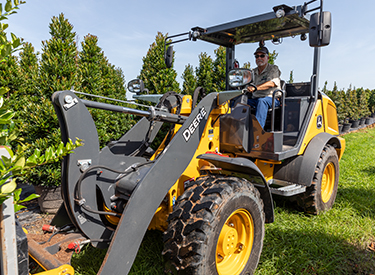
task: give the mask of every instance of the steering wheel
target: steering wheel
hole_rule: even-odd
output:
[[[255,89],[253,92],[253,93],[257,91],[257,89],[256,85],[255,85],[252,83],[247,84]]]
[[[243,90],[243,92],[245,92],[247,94],[248,98],[253,98],[253,93],[257,91],[257,89],[256,85],[252,84],[254,83],[251,83],[247,84]],[[253,92],[249,92],[247,89],[247,87],[249,87],[250,86],[254,88],[254,91]]]

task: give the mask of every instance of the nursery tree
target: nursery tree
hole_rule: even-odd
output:
[[[87,93],[123,100],[126,100],[126,92],[124,86],[125,82],[123,73],[120,68],[115,68],[108,60],[105,56],[102,50],[98,45],[98,38],[95,36],[90,34],[86,36],[81,44],[82,50],[79,54],[79,65],[81,76],[81,91]],[[98,133],[100,145],[103,147],[111,140],[117,140],[135,123],[128,114],[114,113],[102,110],[92,109],[91,113],[96,125]],[[113,104],[113,101],[104,100],[104,102]]]
[[[203,87],[205,90],[206,94],[210,93],[214,91],[213,78],[214,80],[213,69],[213,61],[211,57],[204,52],[199,55],[199,65],[196,69],[197,85],[199,87]]]
[[[221,46],[219,48],[215,49],[214,54],[215,52],[215,59],[213,63],[213,87],[216,92],[224,91],[226,87],[226,51],[225,47]]]
[[[89,34],[83,38],[85,39],[81,44],[82,49],[79,54],[79,71],[81,75],[80,80],[81,78],[81,91],[87,93],[100,94],[103,88],[104,83],[102,76],[102,63],[105,58],[101,48],[97,45],[98,39],[96,36]]]
[[[18,91],[22,82],[22,77],[21,79],[19,69],[18,62],[18,58],[15,56],[7,56],[9,57],[4,57],[2,62],[0,64],[0,86],[3,87],[7,87],[8,89],[8,96],[16,91]]]
[[[148,89],[150,94],[163,94],[169,91],[173,91],[178,92],[180,91],[178,82],[176,80],[177,73],[173,68],[173,61],[171,68],[167,68],[164,59],[164,42],[167,36],[166,34],[165,36],[159,31],[156,36],[155,42],[151,45],[145,57],[143,57],[143,63],[139,78],[143,80],[146,88]]]
[[[346,106],[348,109],[348,114],[349,118],[353,120],[357,120],[361,117],[359,117],[359,112],[357,96],[356,91],[350,88],[349,88],[347,92],[346,93]]]
[[[78,53],[75,40],[76,33],[73,31],[73,27],[65,18],[63,12],[57,17],[53,17],[49,26],[51,38],[46,41],[42,41],[42,51],[40,67],[40,87],[41,91],[45,97],[50,98],[53,92],[63,90],[74,88],[75,89],[79,89],[79,82],[77,70],[78,64]]]
[[[37,79],[35,89],[39,93],[34,93],[23,99],[24,103],[18,113],[20,132],[22,138],[36,148],[42,151],[52,145],[57,146],[61,141],[61,137],[58,120],[51,102],[51,95],[56,91],[69,89],[73,88],[77,89],[80,83],[78,77],[78,53],[74,39],[76,34],[73,31],[73,27],[62,13],[57,17],[53,17],[49,26],[51,37],[49,40],[42,42],[42,52],[39,71],[39,75],[34,77]],[[60,185],[61,171],[60,163],[52,163],[32,170],[24,180],[31,184],[51,186]],[[31,50],[26,48],[27,52]]]
[[[3,156],[0,162],[0,204],[13,195],[15,203],[15,212],[24,206],[19,205],[21,189],[16,189],[16,179],[20,176],[26,174],[36,167],[43,164],[55,161],[70,152],[79,145],[79,141],[73,144],[72,142],[67,143],[66,147],[61,143],[56,147],[48,147],[43,155],[37,148],[29,157],[26,157],[26,151],[30,149],[30,145],[24,143],[20,144],[12,149],[10,146],[10,142],[17,138],[14,125],[12,121],[14,114],[4,102],[2,95],[9,91],[9,87],[0,87],[0,127],[1,131],[0,140],[0,145],[5,145],[4,148],[8,151],[10,158]],[[3,63],[9,56],[13,52],[19,47],[20,41],[13,33],[11,42],[7,40],[4,24],[1,23],[0,42],[0,59]],[[8,16],[15,13],[18,8],[19,2],[14,0],[14,5],[8,0],[5,6],[5,14],[2,10],[2,5],[0,5],[0,11],[2,15],[0,21],[6,20]],[[22,201],[30,200],[36,196],[32,195]]]
[[[182,93],[184,94],[193,95],[195,89],[197,85],[197,80],[194,74],[194,70],[192,65],[189,64],[185,66],[185,69],[182,75],[183,83],[182,88],[183,86]]]
[[[364,118],[371,114],[370,113],[368,106],[368,100],[370,96],[369,90],[366,90],[362,88],[360,88],[356,90],[358,103],[358,109],[360,118]]]
[[[28,95],[29,96],[39,94],[38,72],[39,68],[37,54],[35,52],[34,48],[31,43],[26,42],[23,45],[22,51],[20,53],[20,58],[19,62],[20,72],[22,79],[20,87],[20,91],[22,94],[22,96]]]

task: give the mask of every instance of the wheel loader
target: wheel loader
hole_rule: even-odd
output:
[[[165,43],[165,59],[167,67],[172,65],[173,48],[171,44],[187,40],[209,42],[226,48],[226,90],[202,96],[205,87],[198,87],[192,96],[169,92],[163,95],[141,94],[146,90],[141,79],[129,81],[128,88],[138,99],[155,103],[143,110],[83,99],[82,93],[71,91],[58,91],[53,94],[52,101],[59,120],[63,142],[80,138],[85,143],[62,161],[62,194],[64,202],[51,224],[57,231],[72,232],[65,235],[76,249],[83,243],[90,243],[95,247],[108,249],[98,274],[128,274],[147,229],[162,230],[164,245],[163,253],[170,274],[209,274],[230,275],[253,274],[256,269],[262,249],[265,231],[264,224],[274,222],[273,195],[288,197],[307,213],[316,214],[331,208],[337,193],[339,174],[339,161],[345,149],[345,140],[339,136],[336,108],[332,100],[318,90],[320,54],[321,47],[330,44],[331,14],[323,11],[322,1],[313,0],[298,6],[279,5],[267,13],[207,28],[197,27],[182,35],[188,37],[173,41],[178,35],[169,37]],[[307,35],[314,52],[312,74],[307,82],[285,84],[279,89],[281,106],[270,108],[266,124],[262,129],[247,101],[250,96],[245,87],[251,84],[252,75],[250,70],[236,68],[235,46],[244,43],[264,43],[297,36],[306,41]],[[119,139],[100,149],[96,127],[89,111],[90,107],[142,117],[137,124]],[[59,262],[48,247],[29,241],[29,255],[51,274],[65,274],[74,272],[68,262]],[[164,139],[155,151],[150,146],[164,123],[171,126]],[[60,250],[59,245],[53,244],[54,251]]]

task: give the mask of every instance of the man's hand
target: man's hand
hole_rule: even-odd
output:
[[[248,86],[247,89],[248,92],[253,93],[255,90],[256,89],[252,86]]]

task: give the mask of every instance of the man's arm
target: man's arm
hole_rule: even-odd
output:
[[[268,81],[266,82],[256,86],[257,88],[257,90],[265,90],[276,87],[276,84],[272,81]],[[256,89],[252,86],[248,86],[247,89],[250,92],[254,92],[255,90]]]

